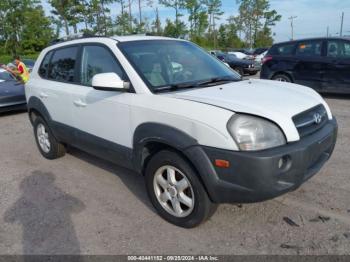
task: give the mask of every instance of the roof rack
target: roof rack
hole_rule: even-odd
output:
[[[49,45],[50,46],[60,43],[61,43],[74,40],[86,38],[97,37],[106,37],[104,36],[96,35],[88,33],[85,33],[81,34],[75,34],[69,35],[56,39],[52,40]]]

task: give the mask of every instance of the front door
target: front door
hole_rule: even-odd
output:
[[[350,41],[342,40],[331,40],[327,41],[327,58],[326,56],[327,63],[327,67],[326,71],[325,76],[324,90],[328,92],[350,93]]]
[[[115,56],[107,46],[97,45],[83,45],[81,52],[81,59],[78,71],[80,81],[80,85],[75,88],[73,92],[73,116],[77,140],[79,147],[91,153],[115,162],[123,164],[129,159],[132,146],[132,141],[130,129],[130,116],[129,101],[134,94],[128,92],[112,91],[102,91],[94,89],[91,84],[94,74],[114,72],[119,75],[121,79],[126,79],[126,76]]]

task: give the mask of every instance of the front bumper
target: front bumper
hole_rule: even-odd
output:
[[[244,73],[246,73],[253,74],[254,72],[254,74],[260,71],[260,69],[255,67],[250,67],[252,68],[245,68],[243,69]]]
[[[258,202],[274,198],[285,193],[296,189],[307,180],[317,173],[330,157],[333,151],[336,142],[337,134],[337,124],[335,118],[330,121],[320,130],[315,133],[301,139],[300,141],[291,143],[280,147],[256,152],[238,152],[207,147],[195,146],[187,149],[186,154],[192,161],[200,175],[209,195],[213,202],[220,203],[245,203]],[[215,159],[220,159],[230,161],[230,168],[218,168],[213,165]]]

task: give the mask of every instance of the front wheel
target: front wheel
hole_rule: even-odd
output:
[[[156,209],[160,216],[169,222],[182,227],[189,228],[194,227],[205,221],[214,213],[216,206],[210,200],[202,184],[197,175],[189,163],[178,154],[164,149],[152,157],[146,168],[145,175],[147,191],[153,205]]]

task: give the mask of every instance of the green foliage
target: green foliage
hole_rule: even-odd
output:
[[[0,41],[1,45],[0,48],[3,53],[12,55],[22,53],[31,53],[40,51],[46,46],[53,36],[52,30],[50,27],[50,22],[49,18],[45,16],[44,12],[38,0],[1,0],[0,5]]]
[[[7,64],[11,62],[13,62],[13,56],[9,55],[0,55],[0,64]],[[39,55],[39,53],[34,53],[32,54],[28,54],[22,55],[20,54],[22,59],[32,59],[36,60]]]
[[[219,48],[224,50],[232,48],[249,47],[261,47],[270,46],[273,42],[272,32],[271,28],[281,19],[276,10],[271,10],[269,0],[236,0],[239,5],[239,15],[229,17],[224,23],[220,23],[223,14],[221,0],[136,0],[136,2],[132,0],[46,0],[51,6],[51,16],[46,16],[41,4],[41,0],[0,0],[0,53],[2,60],[11,61],[13,54],[29,55],[38,53],[53,39],[59,37],[63,34],[68,35],[75,33],[87,33],[101,35],[125,35],[137,33],[147,33],[172,37],[186,38],[208,49]],[[158,8],[159,4],[175,11],[172,19],[168,17],[164,25],[162,25]],[[142,9],[145,5],[152,8],[155,14],[152,20],[142,15]],[[115,17],[111,17],[113,3],[117,3],[119,12]],[[138,10],[132,10],[132,3],[137,3]],[[183,18],[186,11],[188,19]]]
[[[270,27],[275,25],[275,23],[281,20],[281,15],[278,15],[276,10],[270,10],[269,0],[236,0],[240,4],[239,11],[239,20],[242,26],[241,29],[244,32],[246,41],[249,45],[251,47],[263,46],[267,46],[272,43],[271,38],[272,40]]]

